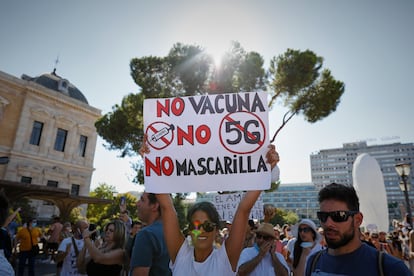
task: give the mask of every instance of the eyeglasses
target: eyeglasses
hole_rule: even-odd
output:
[[[319,220],[323,223],[325,223],[329,216],[335,222],[344,222],[348,220],[349,216],[352,216],[360,212],[358,211],[333,211],[331,212],[317,212],[317,216]]]
[[[205,222],[201,224],[201,222],[197,220],[196,220],[188,226],[190,231],[196,229],[198,230],[199,229],[202,227],[206,232],[211,232],[215,229],[216,225],[216,224],[209,221],[205,221]]]
[[[262,239],[266,241],[273,240],[273,237],[269,236],[261,235],[263,234],[256,233],[256,238],[258,239]]]
[[[301,232],[307,233],[312,231],[313,230],[309,227],[304,227],[302,228],[298,228],[298,232],[300,233]]]

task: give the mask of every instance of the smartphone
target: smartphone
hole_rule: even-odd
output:
[[[96,228],[96,224],[91,223],[89,226],[89,230],[88,228],[89,231],[94,231]],[[96,238],[97,233],[95,232],[91,234],[91,237],[90,235],[91,240],[95,240]]]
[[[126,197],[125,196],[121,196],[120,200],[120,204],[121,206],[125,206],[126,204]]]

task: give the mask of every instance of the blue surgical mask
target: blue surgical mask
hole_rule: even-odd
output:
[[[313,246],[314,243],[312,242],[302,242],[300,246],[304,248],[308,248]]]
[[[32,227],[36,227],[37,226],[37,222],[32,222]]]

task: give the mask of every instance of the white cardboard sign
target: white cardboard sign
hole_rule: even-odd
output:
[[[229,194],[218,194],[214,195],[212,204],[214,204],[222,220],[229,221],[233,221],[234,216],[238,206],[241,200],[245,193],[231,193]],[[262,195],[260,195],[255,204],[251,210],[249,217],[249,219],[255,219],[260,220],[264,218],[263,209],[263,204]]]
[[[263,190],[270,188],[270,165],[266,163],[265,156],[269,146],[267,92],[238,93],[155,99],[144,99],[144,127],[150,152],[144,156],[144,174],[146,191],[157,193],[223,191]]]

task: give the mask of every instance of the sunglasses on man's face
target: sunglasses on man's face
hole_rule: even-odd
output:
[[[323,223],[325,223],[329,216],[335,222],[343,222],[347,221],[349,217],[359,213],[358,211],[333,211],[331,212],[317,212],[317,216],[319,220]]]
[[[197,220],[194,221],[194,222],[189,225],[189,230],[194,230],[194,229],[198,230],[202,227],[206,232],[211,232],[215,229],[216,225],[216,224],[209,221],[205,221],[205,222],[201,224],[201,222]]]
[[[270,236],[267,236],[257,233],[256,236],[257,239],[262,239],[266,241],[272,240],[274,238]]]

